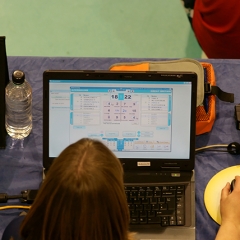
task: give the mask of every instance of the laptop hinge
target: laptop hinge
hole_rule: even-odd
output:
[[[161,167],[162,170],[180,170],[180,167],[176,166],[171,166],[173,167]]]
[[[178,170],[180,169],[171,169],[171,171],[170,172],[169,169],[167,171],[163,171],[147,172],[125,172],[124,175],[124,182],[127,183],[152,183],[163,182],[182,181],[189,181],[191,180],[192,172],[184,172]]]

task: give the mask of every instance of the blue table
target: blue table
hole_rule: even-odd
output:
[[[11,139],[7,138],[7,148],[0,150],[0,193],[6,193],[10,195],[20,194],[21,190],[38,188],[42,178],[42,145],[43,141],[42,136],[42,74],[45,69],[65,69],[74,70],[78,69],[91,70],[107,70],[111,64],[122,62],[150,60],[160,60],[158,59],[139,59],[107,58],[61,58],[39,57],[8,57],[9,71],[11,73],[17,69],[23,70],[33,89],[33,130],[29,137],[24,141],[24,148],[16,147],[12,149],[9,148]],[[240,60],[205,60],[212,63],[216,72],[217,85],[227,92],[231,92],[235,94],[235,103],[227,103],[217,100],[216,107],[217,114],[215,123],[211,132],[197,137],[196,142],[196,148],[212,144],[228,144],[235,141],[240,142],[240,131],[236,130],[234,115],[234,108],[235,104],[240,103]],[[195,171],[196,175],[196,240],[206,239],[210,240],[215,238],[216,233],[219,227],[211,218],[208,214],[204,205],[203,196],[205,188],[209,180],[219,171],[230,166],[240,164],[240,156],[227,153],[217,152],[204,152],[196,155]],[[22,211],[20,210],[13,209],[0,211],[0,238],[8,223]],[[18,200],[12,200],[7,204],[17,204]]]

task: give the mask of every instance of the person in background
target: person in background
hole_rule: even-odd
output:
[[[128,232],[129,224],[129,211],[126,199],[123,182],[123,169],[119,160],[104,144],[96,140],[82,139],[66,148],[54,161],[53,165],[51,166],[31,208],[26,216],[22,216],[15,219],[9,224],[4,233],[2,240],[56,240],[84,240],[88,239],[95,240],[129,240],[133,238],[132,234]]]
[[[188,16],[191,20],[192,27],[197,40],[200,46],[205,53],[208,58],[236,59],[240,59],[240,46],[239,48],[240,40],[240,0],[219,0],[215,1],[211,0],[182,0],[184,5],[185,9],[187,9]]]
[[[215,240],[239,240],[240,238],[240,186],[240,176],[235,177],[236,181],[234,190],[230,193],[230,185],[228,182],[226,185],[222,190],[221,194],[220,207],[221,218],[222,220],[221,225],[218,232]]]

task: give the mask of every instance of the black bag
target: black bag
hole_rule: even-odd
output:
[[[6,146],[6,139],[5,120],[5,88],[9,82],[9,76],[7,58],[6,54],[5,37],[0,37],[0,148],[5,148]]]
[[[188,18],[192,26],[192,20],[194,12],[194,10],[195,0],[182,0],[183,6],[187,15]]]

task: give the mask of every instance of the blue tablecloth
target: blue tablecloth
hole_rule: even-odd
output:
[[[17,147],[10,149],[9,147],[11,143],[9,138],[7,138],[7,149],[0,149],[0,193],[6,193],[10,195],[15,195],[26,189],[33,189],[38,188],[42,178],[42,145],[43,141],[42,136],[42,74],[44,70],[51,69],[107,70],[111,64],[122,62],[150,60],[161,60],[159,59],[134,59],[112,58],[69,58],[31,57],[8,57],[9,71],[11,73],[17,69],[23,70],[33,89],[33,130],[29,137],[24,140],[24,148]],[[227,103],[217,100],[216,107],[216,120],[213,128],[211,132],[197,137],[196,142],[196,148],[212,144],[228,144],[235,141],[240,142],[240,131],[236,130],[234,115],[234,108],[235,104],[240,103],[240,60],[204,60],[213,64],[215,71],[218,86],[224,90],[235,94],[235,103]],[[226,153],[216,152],[206,152],[196,155],[195,171],[196,175],[196,239],[201,240],[206,239],[210,240],[215,238],[216,233],[219,227],[211,218],[208,214],[204,205],[203,196],[205,188],[209,180],[219,171],[230,166],[240,164],[240,156]],[[0,239],[7,224],[22,211],[20,210],[10,210],[0,211]],[[11,200],[7,204],[18,204],[17,200]]]

